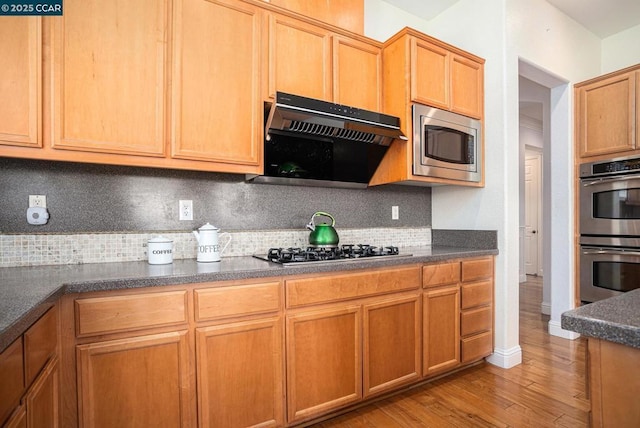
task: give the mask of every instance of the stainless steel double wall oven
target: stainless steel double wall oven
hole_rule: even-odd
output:
[[[580,192],[579,196],[580,228],[580,297],[583,302],[592,302],[617,295],[640,287],[640,157],[627,157],[583,164],[580,167]]]

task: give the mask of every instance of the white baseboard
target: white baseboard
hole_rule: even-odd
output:
[[[505,369],[511,368],[518,365],[522,363],[522,350],[520,346],[518,346],[505,350],[499,349],[495,349],[493,354],[486,358],[486,361],[492,364]]]
[[[547,302],[542,302],[541,307],[541,313],[545,315],[551,315],[551,304]]]
[[[549,331],[551,335],[571,340],[574,340],[580,337],[581,334],[570,331],[562,329],[560,323],[556,321],[549,321],[548,325]]]

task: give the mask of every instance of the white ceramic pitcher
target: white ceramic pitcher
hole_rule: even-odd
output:
[[[207,223],[198,229],[198,231],[192,231],[198,242],[197,253],[197,262],[219,262],[221,259],[221,255],[230,243],[231,239],[231,235],[228,233],[223,233],[219,234],[220,229],[208,223]],[[219,239],[221,236],[227,236],[228,239],[224,246],[220,250]]]

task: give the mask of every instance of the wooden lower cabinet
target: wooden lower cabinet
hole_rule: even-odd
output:
[[[363,305],[363,335],[364,353],[363,368],[364,398],[383,392],[394,389],[404,384],[419,380],[421,375],[421,305],[419,294],[393,298],[380,302]]]
[[[0,383],[0,424],[4,422],[12,413],[19,404],[22,395],[24,391],[24,369],[23,340],[21,336],[0,354],[0,379],[3,379]]]
[[[249,426],[272,427],[284,425],[283,328],[281,318],[276,317],[198,328],[196,330],[196,339],[199,422],[202,427],[245,427]]]
[[[60,427],[60,382],[58,350],[58,307],[55,305],[50,308],[22,335],[0,354],[0,427]]]
[[[459,316],[460,292],[458,284],[449,286],[426,290],[423,296],[423,372],[424,376],[429,376],[455,368],[460,365],[460,320]]]
[[[62,418],[64,426],[131,426],[276,427],[302,424],[429,378],[477,361],[491,352],[493,339],[492,258],[447,261],[423,266],[419,264],[348,272],[209,283],[152,289],[65,295],[61,306],[62,350]],[[20,403],[14,401],[11,421],[21,422]],[[26,417],[29,422],[29,409],[26,405]]]
[[[192,369],[191,364],[192,355],[188,331],[173,332],[147,335],[80,345],[76,346],[79,407],[79,425],[86,427],[144,426],[163,427],[180,427],[195,426],[195,401]]]
[[[59,363],[57,357],[51,360],[29,390],[24,400],[26,404],[26,427],[42,428],[47,427],[55,428],[59,426]]]
[[[640,408],[636,402],[640,393],[640,375],[638,369],[640,361],[640,349],[596,338],[588,338],[587,363],[588,386],[591,404],[591,426],[595,428],[606,427],[640,427]]]
[[[27,428],[27,424],[26,407],[23,405],[16,409],[11,418],[7,421],[5,425],[2,426],[5,428]]]
[[[293,423],[314,417],[359,401],[362,396],[362,373],[361,306],[357,305],[342,305],[322,310],[306,311],[286,315],[287,389],[288,423]]]

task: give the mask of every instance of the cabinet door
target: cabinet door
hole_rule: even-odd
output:
[[[52,116],[54,148],[97,152],[153,156],[163,156],[165,152],[165,135],[167,37],[169,1],[145,0],[127,1],[69,0],[65,2],[64,16],[53,19],[53,55],[54,73],[53,96],[54,110]]]
[[[79,412],[81,425],[87,427],[148,426],[168,427],[195,426],[195,388],[192,380],[194,375],[191,365],[192,358],[187,331],[158,334],[82,345],[77,346]]]
[[[250,321],[209,327],[197,328],[196,334],[199,416],[201,426],[209,427],[284,426],[284,420],[283,333],[282,323],[280,317],[264,320]]]
[[[478,119],[482,119],[483,106],[482,104],[484,99],[483,90],[483,65],[458,55],[451,54],[451,110],[458,113]]]
[[[176,0],[174,15],[173,113],[172,156],[176,158],[202,160],[255,166],[259,165],[263,134],[263,109],[261,97],[261,11],[257,8],[237,1],[219,0]],[[239,169],[233,172],[254,172],[256,171]]]
[[[459,316],[460,294],[459,287],[456,285],[448,287],[426,291],[423,297],[423,374],[427,376],[454,368],[460,364],[460,325]]]
[[[0,56],[2,63],[0,70],[0,99],[4,100],[0,104],[0,144],[34,147],[41,147],[41,117],[42,113],[41,90],[41,65],[42,61],[41,48],[42,42],[40,17],[27,17],[5,16],[0,18]]]
[[[24,345],[25,377],[26,385],[30,385],[52,356],[56,354],[57,349],[58,313],[58,307],[56,305],[46,313],[32,326],[24,334]]]
[[[287,316],[286,336],[287,358],[287,388],[288,422],[300,421],[358,401],[362,395],[362,374],[361,311],[359,306],[347,306],[315,312],[302,312]]]
[[[31,387],[28,392],[25,398],[26,408],[26,417],[27,427],[57,427],[60,425],[59,408],[59,365],[57,357],[49,363]]]
[[[332,100],[331,74],[331,37],[328,31],[322,28],[311,25],[305,22],[282,16],[272,13],[269,17],[269,53],[268,76],[268,90],[267,97],[273,97],[276,91],[330,101]]]
[[[341,104],[374,111],[381,111],[381,88],[381,48],[341,36],[334,36],[333,43],[334,102]]]
[[[0,424],[5,421],[18,405],[25,388],[24,381],[24,367],[23,344],[22,337],[19,337],[6,349],[0,355],[0,379],[3,379],[0,383]]]
[[[26,410],[24,405],[21,405],[12,415],[10,419],[3,426],[3,428],[27,428],[27,423]]]
[[[450,85],[449,83],[450,71],[449,51],[422,40],[412,37],[410,39],[410,57],[411,101],[445,109],[449,109],[450,99]]]
[[[396,388],[400,385],[420,378],[421,371],[420,302],[419,294],[408,297],[396,298],[382,302],[363,305],[363,324],[364,358],[363,364],[364,378],[364,394],[365,398],[374,394]]]
[[[579,153],[581,157],[585,157],[623,152],[636,149],[635,121],[636,117],[636,78],[633,72],[609,78],[580,87],[578,91],[578,133]]]

